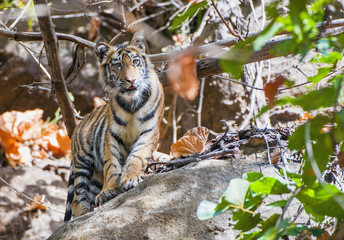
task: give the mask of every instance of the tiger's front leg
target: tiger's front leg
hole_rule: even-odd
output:
[[[154,150],[156,149],[159,138],[159,133],[157,128],[156,130],[150,134],[143,134],[135,143],[132,149],[127,158],[126,163],[123,168],[121,180],[120,184],[122,189],[126,191],[138,185],[143,179],[144,171],[147,165],[148,161],[151,157]]]
[[[95,203],[98,206],[114,198],[122,192],[120,186],[120,179],[122,170],[121,159],[123,156],[120,149],[118,145],[112,142],[106,141],[104,152],[103,178],[103,186],[101,192],[96,196]]]

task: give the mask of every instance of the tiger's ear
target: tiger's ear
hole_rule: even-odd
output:
[[[95,47],[95,52],[97,56],[99,61],[101,62],[103,59],[105,55],[106,55],[110,48],[110,46],[104,42],[98,42]]]
[[[141,33],[137,32],[135,32],[130,42],[130,45],[135,46],[141,51],[139,52],[145,53],[145,42],[144,37]]]

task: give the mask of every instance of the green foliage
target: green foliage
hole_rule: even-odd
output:
[[[344,219],[344,202],[344,194],[333,185],[325,183],[315,183],[311,186],[301,185],[292,191],[289,190],[287,185],[272,177],[263,177],[261,173],[255,172],[244,173],[242,179],[236,178],[231,181],[227,190],[220,199],[218,204],[207,201],[202,201],[197,210],[197,215],[200,220],[206,220],[228,210],[232,211],[233,215],[232,220],[236,222],[233,229],[242,230],[238,237],[241,239],[278,239],[283,235],[295,236],[306,230],[310,231],[314,236],[318,236],[322,233],[322,229],[313,229],[303,225],[295,223],[279,214],[273,214],[265,220],[261,218],[260,213],[254,211],[263,204],[263,200],[270,194],[287,196],[288,200],[280,200],[270,203],[265,207],[285,208],[289,202],[295,197],[302,203],[307,213],[311,215],[314,220],[321,222],[325,216],[334,217]],[[288,180],[294,182],[294,186],[303,181],[303,176],[298,174],[287,173]]]
[[[11,7],[15,5],[15,1],[11,0],[5,0],[1,2],[0,5],[0,10],[6,10]]]
[[[344,154],[344,107],[344,96],[343,85],[344,75],[332,71],[336,69],[337,63],[342,59],[344,44],[344,33],[334,37],[320,38],[317,26],[324,18],[324,7],[330,0],[317,0],[313,1],[301,0],[299,1],[290,1],[289,12],[285,17],[277,14],[278,1],[271,4],[266,8],[268,15],[271,19],[270,24],[257,36],[249,38],[233,47],[222,56],[221,65],[223,69],[229,73],[232,78],[241,78],[243,67],[249,59],[254,51],[260,51],[269,39],[282,31],[288,31],[291,38],[278,44],[271,53],[277,56],[288,54],[299,54],[301,61],[311,48],[315,48],[320,54],[310,62],[322,64],[315,75],[307,78],[314,85],[326,77],[327,81],[326,87],[310,91],[296,97],[287,96],[276,100],[274,104],[282,106],[288,104],[299,106],[308,112],[325,108],[336,107],[330,116],[320,115],[301,124],[290,137],[288,147],[292,150],[303,153],[303,162],[301,174],[287,173],[280,172],[281,176],[287,180],[288,184],[271,177],[265,177],[260,173],[253,172],[245,173],[241,179],[233,179],[230,183],[228,188],[217,204],[210,202],[201,202],[197,216],[201,219],[208,219],[226,211],[231,211],[235,222],[234,229],[239,229],[240,233],[237,237],[241,239],[279,239],[283,236],[296,236],[307,229],[313,236],[320,236],[324,229],[313,228],[295,223],[281,214],[275,214],[263,219],[257,209],[266,207],[271,208],[280,208],[285,212],[293,198],[297,198],[312,219],[320,223],[327,217],[332,217],[344,221],[344,193],[331,184],[321,182],[321,177],[331,161],[330,157],[335,155],[336,146],[340,147],[340,154]],[[266,205],[263,200],[271,194],[282,196],[284,200],[277,200]],[[269,110],[269,106],[265,106],[257,117],[263,113]],[[211,210],[205,210],[208,206]]]
[[[168,31],[174,32],[180,29],[184,24],[188,23],[199,13],[201,9],[205,8],[208,4],[208,2],[206,1],[202,1],[200,2],[195,4],[189,7],[183,12],[180,14],[179,14],[174,18],[173,19],[168,29],[170,30]]]

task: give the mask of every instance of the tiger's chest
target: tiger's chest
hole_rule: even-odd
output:
[[[116,102],[112,102],[110,107],[111,107],[111,112],[108,116],[109,123],[111,131],[115,133],[122,139],[124,144],[130,149],[131,147],[137,140],[144,131],[151,127],[152,122],[147,121],[143,121],[144,117],[148,115],[151,111],[152,105],[148,102],[142,107],[138,110],[134,112],[129,112],[119,106]]]

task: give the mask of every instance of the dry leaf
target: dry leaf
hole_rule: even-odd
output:
[[[66,155],[70,150],[70,140],[67,133],[66,129],[64,128],[59,129],[58,125],[56,124],[49,124],[43,131],[42,137],[42,141],[39,143],[41,147],[47,151],[51,150],[52,151],[54,156],[58,156],[57,157]]]
[[[250,146],[254,147],[264,145],[266,145],[266,142],[263,135],[253,135],[255,136],[251,136],[249,139],[249,142]]]
[[[46,207],[35,202],[34,201],[31,201],[27,208],[27,211],[32,211],[38,209],[45,210],[46,208]],[[33,197],[33,200],[37,201],[38,202],[43,203],[45,198],[45,195],[37,195]]]
[[[281,153],[279,149],[274,149],[270,154],[270,160],[272,164],[273,162],[273,164],[278,162],[281,158]]]
[[[326,240],[330,239],[331,236],[330,235],[327,231],[324,231],[321,235],[316,238],[316,240]]]
[[[266,98],[267,97],[270,108],[274,106],[275,98],[278,91],[278,88],[284,83],[285,79],[284,77],[280,75],[281,76],[276,77],[275,80],[269,82],[264,85],[264,90]]]
[[[9,134],[14,138],[19,141],[23,141],[31,139],[40,134],[40,127],[43,123],[42,118],[43,114],[43,110],[39,109],[29,110],[24,112],[14,111],[6,112],[0,116],[0,132],[3,132]]]
[[[338,157],[338,163],[341,168],[343,168],[344,166],[344,154],[341,150],[341,153],[340,151],[337,157]]]
[[[197,127],[192,129],[191,129],[181,138],[175,143],[171,146],[171,150],[170,154],[174,157],[186,156],[197,152],[201,152],[205,149],[209,133],[208,129],[204,127]]]
[[[88,36],[88,39],[93,42],[94,41],[97,39],[99,28],[100,30],[100,21],[99,17],[96,16],[92,16],[91,18],[91,22]]]
[[[93,105],[95,108],[99,106],[105,105],[107,103],[101,98],[97,97],[93,97]]]
[[[304,113],[304,117],[301,117],[298,122],[298,123],[309,120],[310,119],[314,119],[314,115],[313,117],[310,113]]]
[[[29,147],[22,144],[23,141],[29,140],[36,137],[40,134],[41,130],[43,110],[39,109],[29,110],[24,112],[20,112],[16,111],[6,112],[0,116],[0,145],[4,150],[6,158],[10,166],[14,168],[20,164],[30,162],[32,161],[31,151]]]
[[[194,56],[189,52],[182,55],[176,59],[170,67],[168,73],[169,84],[174,92],[180,96],[189,100],[193,100],[197,97],[198,93],[198,83],[196,75],[196,65]]]

